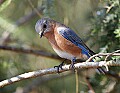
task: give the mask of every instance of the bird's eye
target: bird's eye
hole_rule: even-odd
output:
[[[43,24],[43,28],[44,30],[48,27],[47,26],[46,24]]]

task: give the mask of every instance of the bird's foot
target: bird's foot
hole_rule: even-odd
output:
[[[74,65],[76,61],[75,57],[74,59],[71,60],[71,64],[69,68],[72,69],[73,69],[74,73],[75,71],[75,66]]]
[[[76,63],[72,62],[69,67],[71,69],[75,72],[75,68],[74,64]]]
[[[56,68],[57,68],[57,73],[59,74],[60,73],[59,70],[64,68],[62,68],[62,67],[64,63],[64,60],[60,65],[56,66],[53,67]]]

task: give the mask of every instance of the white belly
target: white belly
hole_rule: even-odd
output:
[[[66,52],[60,51],[62,50],[55,49],[53,48],[56,53],[62,58],[63,58],[71,60],[76,56],[73,56],[73,55]]]
[[[78,57],[75,56],[66,52],[56,49],[53,48],[56,53],[62,58],[68,59],[71,60],[74,58],[79,59],[87,60],[88,59],[87,55],[83,54],[82,56],[84,56],[82,58]]]

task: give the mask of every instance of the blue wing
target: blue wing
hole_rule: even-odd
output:
[[[90,56],[95,54],[93,51],[88,48],[79,36],[77,36],[77,34],[69,28],[64,27],[59,29],[58,30],[59,34],[60,34],[65,38],[70,41],[77,46],[82,49],[82,53],[88,56],[89,58]]]

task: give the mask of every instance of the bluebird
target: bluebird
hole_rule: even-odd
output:
[[[92,50],[90,50],[78,35],[72,30],[68,27],[63,24],[60,23],[53,20],[49,18],[43,18],[39,20],[38,20],[35,26],[36,32],[40,35],[40,39],[43,36],[47,38],[53,49],[61,58],[65,58],[66,59],[71,60],[71,64],[70,67],[73,68],[74,68],[74,65],[77,59],[87,60],[89,57],[95,54]],[[60,67],[62,70],[62,67],[63,63],[62,63],[58,66],[58,72]],[[102,71],[100,70],[99,70],[100,72]]]

